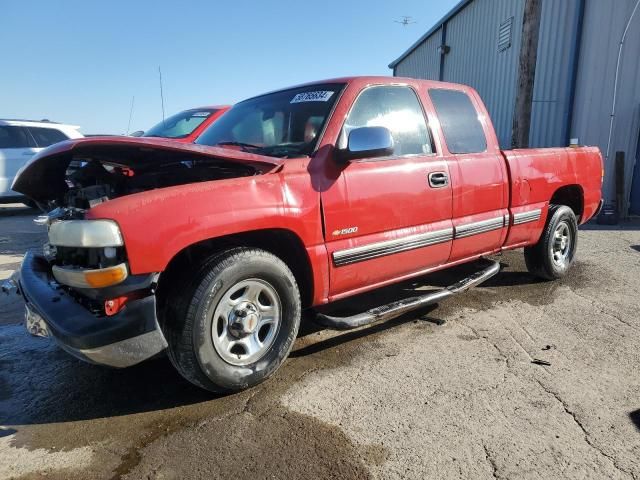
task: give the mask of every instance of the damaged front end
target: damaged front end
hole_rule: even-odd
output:
[[[179,143],[151,138],[146,139],[122,137],[96,137],[58,143],[40,153],[20,170],[11,188],[26,195],[48,211],[58,207],[85,210],[105,201],[123,196],[155,189],[193,183],[204,182],[263,174],[281,164],[281,159],[251,154],[231,149]]]
[[[88,213],[93,207],[123,196],[185,184],[259,175],[273,169],[278,162],[237,151],[145,139],[104,138],[63,142],[42,152],[18,174],[13,189],[30,197],[49,212],[37,218],[36,222],[48,228],[48,241],[41,252],[30,252],[25,256],[17,285],[27,304],[27,323],[32,334],[49,334],[66,350],[78,357],[91,362],[118,367],[133,365],[163,351],[167,345],[157,320],[155,293],[158,273],[133,275],[130,270],[124,238],[116,219],[90,219]]]

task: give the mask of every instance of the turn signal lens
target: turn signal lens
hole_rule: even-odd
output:
[[[84,272],[85,281],[91,288],[102,288],[120,283],[127,278],[127,270],[125,264],[121,264],[116,266],[97,270],[92,270]]]
[[[102,288],[118,284],[125,280],[129,274],[125,262],[115,266],[101,269],[89,270],[56,266],[52,266],[52,272],[56,280],[61,284],[77,288]]]

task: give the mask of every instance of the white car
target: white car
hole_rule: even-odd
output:
[[[15,176],[19,169],[29,161],[31,157],[46,147],[64,140],[84,137],[78,130],[80,127],[46,121],[12,120],[0,120],[0,203],[25,202],[25,197],[10,189]]]

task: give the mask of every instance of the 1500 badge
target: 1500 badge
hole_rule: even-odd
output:
[[[351,227],[339,230],[335,230],[332,234],[333,236],[346,235],[355,233],[359,230],[357,226],[355,227]]]

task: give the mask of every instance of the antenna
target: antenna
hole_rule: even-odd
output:
[[[163,94],[163,90],[162,75],[160,66],[158,68],[159,74],[160,92],[162,113],[163,125],[164,127],[165,118],[164,99]]]
[[[134,108],[135,96],[132,96],[131,106],[130,108],[130,112],[126,134],[128,136],[130,131],[130,127]]]

